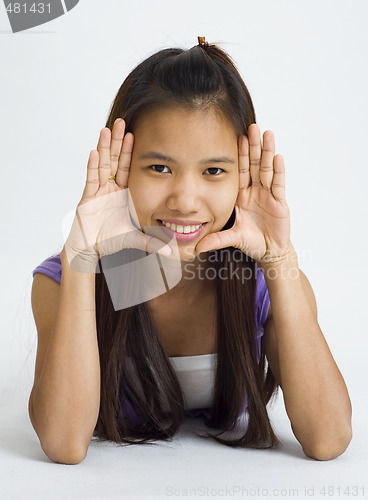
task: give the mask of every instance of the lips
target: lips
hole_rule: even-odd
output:
[[[169,228],[164,224],[162,220],[157,219],[158,222],[163,231],[171,238],[175,237],[178,242],[186,242],[191,241],[197,238],[203,230],[207,223],[202,223],[200,227],[194,231],[189,233],[179,233]],[[191,224],[186,224],[189,225],[193,225]]]
[[[168,219],[163,218],[165,219],[156,219],[159,220],[161,222],[165,221],[171,224],[175,224],[176,226],[180,225],[185,226],[191,225],[189,226],[202,224],[206,223],[202,221],[186,220],[173,219],[167,218]]]
[[[195,230],[199,229],[198,225],[199,226],[206,223],[191,221],[183,221],[167,219],[161,220],[162,219],[157,219],[158,222],[168,227],[167,224],[169,224],[171,230],[173,225],[177,228],[181,226],[182,227],[189,227],[192,229],[194,226]],[[180,231],[176,231],[174,232],[178,232]],[[189,231],[192,232],[194,231]],[[187,234],[189,233],[184,233]]]

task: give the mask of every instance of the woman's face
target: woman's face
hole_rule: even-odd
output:
[[[134,134],[134,145],[128,185],[138,220],[132,215],[135,224],[146,233],[157,236],[157,229],[150,230],[150,226],[161,226],[167,236],[165,243],[175,236],[181,260],[189,260],[196,257],[195,247],[204,236],[221,230],[231,216],[239,190],[238,155],[237,135],[232,125],[221,115],[213,110],[207,111],[192,111],[179,107],[148,112],[138,120]],[[161,221],[170,224],[170,228],[164,229]],[[205,224],[196,230],[193,226]]]

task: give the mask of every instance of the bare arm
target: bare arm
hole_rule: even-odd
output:
[[[286,261],[280,264],[269,273],[267,267],[263,268],[272,306],[272,315],[268,318],[265,329],[266,355],[276,379],[282,388],[286,410],[291,422],[293,433],[301,444],[306,455],[321,460],[328,460],[343,454],[351,439],[351,416],[352,412],[350,398],[343,378],[335,362],[317,321],[317,311],[313,291],[306,277],[298,267],[296,252]]]
[[[34,385],[29,402],[29,414],[44,451],[52,460],[65,463],[78,463],[85,457],[98,419],[100,404],[100,365],[96,323],[95,298],[95,274],[96,264],[101,256],[113,254],[125,248],[156,251],[170,256],[171,248],[158,238],[147,236],[132,224],[128,204],[128,182],[134,138],[132,133],[125,134],[125,121],[117,118],[112,131],[106,127],[101,130],[97,151],[92,150],[88,160],[86,185],[73,222],[71,230],[61,253],[62,277],[59,289],[48,277],[36,277],[32,291],[32,305],[39,337]]]
[[[60,286],[43,274],[36,274],[32,289],[32,306],[38,333],[38,344],[34,384],[29,400],[29,415],[42,447],[47,456],[56,462],[77,463],[85,458],[98,418],[100,405],[100,365],[96,324],[95,297],[95,270],[99,255],[96,249],[100,232],[104,237],[102,242],[107,243],[104,254],[115,253],[124,247],[124,238],[113,238],[115,224],[110,224],[114,216],[118,220],[130,221],[123,195],[127,187],[133,142],[133,134],[127,134],[124,140],[125,120],[116,120],[112,133],[107,127],[101,130],[97,150],[90,151],[85,189],[76,210],[76,215],[71,230],[61,253],[62,275]],[[131,223],[123,227],[119,226],[120,234],[132,234]],[[109,175],[116,175],[119,185],[109,179]],[[110,248],[109,242],[116,242],[117,248]],[[135,238],[140,241],[145,249],[145,242]],[[128,241],[127,248],[132,246]],[[72,269],[69,264],[73,260]]]
[[[95,314],[95,275],[76,272],[70,269],[64,249],[61,253],[62,275],[53,327],[51,332],[40,331],[43,313],[48,314],[46,310],[48,298],[42,296],[42,291],[32,291],[32,305],[38,330],[39,338],[49,336],[47,351],[39,355],[45,359],[37,359],[39,374],[36,367],[35,384],[30,397],[29,407],[31,420],[44,451],[53,461],[81,461],[87,452],[99,414],[100,396],[100,367]]]

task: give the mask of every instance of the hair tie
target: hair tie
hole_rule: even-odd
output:
[[[205,50],[207,52],[210,47],[214,47],[214,45],[213,44],[209,44],[205,39],[205,37],[202,37],[198,36],[198,46],[199,46]]]

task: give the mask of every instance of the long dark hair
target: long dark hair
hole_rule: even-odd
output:
[[[179,428],[185,416],[184,398],[176,374],[160,341],[146,303],[115,311],[110,296],[104,274],[96,272],[96,317],[101,373],[101,390],[100,411],[94,435],[99,441],[107,440],[122,444],[153,443],[154,439],[171,439]],[[221,431],[217,435],[209,434],[203,437],[212,438],[226,445],[259,448],[277,447],[280,443],[271,426],[266,407],[278,387],[266,361],[262,339],[260,359],[257,363],[256,342],[255,301],[257,269],[256,262],[237,249],[230,247],[210,252],[214,257],[212,266],[228,273],[228,279],[216,272],[215,282],[217,307],[217,364],[213,404],[210,417],[205,419],[207,426]],[[121,117],[126,121],[126,131],[134,133],[135,125],[144,112],[157,108],[179,106],[192,110],[214,109],[221,112],[233,125],[238,135],[246,134],[250,124],[255,123],[255,113],[249,92],[229,55],[215,45],[204,48],[199,45],[186,50],[175,48],[164,49],[152,55],[138,65],[126,78],[115,97],[106,124],[112,130],[115,119]],[[248,411],[247,431],[235,439],[219,438],[222,433],[236,429],[239,415]],[[234,277],[245,267],[250,278],[244,282]],[[235,217],[234,210],[223,230],[232,227]],[[245,393],[248,404],[246,410],[244,404]]]

